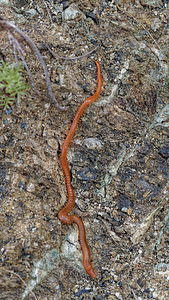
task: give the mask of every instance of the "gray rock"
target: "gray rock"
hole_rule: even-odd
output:
[[[9,1],[7,0],[0,0],[0,5],[8,5],[9,3]]]
[[[33,9],[30,9],[26,11],[25,10],[25,14],[30,16],[31,17],[35,17],[33,16],[37,15],[37,11],[36,10],[32,8]]]
[[[159,8],[162,7],[163,4],[161,0],[142,0],[141,3],[143,5],[155,8]]]
[[[63,11],[62,15],[62,19],[63,21],[67,21],[75,19],[79,16],[82,15],[82,12],[73,4],[71,5],[66,9]]]
[[[159,28],[160,29],[161,24],[163,23],[161,21],[157,16],[154,20],[153,24],[151,26],[152,30],[156,32]]]

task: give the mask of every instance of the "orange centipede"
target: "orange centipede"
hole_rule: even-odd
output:
[[[76,113],[70,128],[62,146],[60,161],[61,161],[61,165],[65,177],[66,189],[67,187],[68,200],[66,204],[60,211],[58,214],[58,218],[59,218],[61,222],[68,225],[72,223],[76,223],[78,228],[79,234],[79,240],[83,256],[83,262],[84,268],[89,275],[94,279],[97,276],[92,266],[91,261],[90,250],[86,239],[86,235],[85,228],[83,222],[79,216],[73,215],[68,215],[72,210],[74,206],[75,202],[75,195],[74,190],[71,184],[71,176],[69,167],[67,159],[67,153],[69,145],[72,139],[78,124],[79,119],[86,108],[87,107],[96,100],[97,100],[101,92],[102,84],[101,68],[99,61],[96,61],[97,71],[97,87],[96,92],[92,96],[85,99],[78,109]]]

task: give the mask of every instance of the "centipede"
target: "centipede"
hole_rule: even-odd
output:
[[[61,153],[60,160],[62,169],[64,174],[67,193],[68,198],[65,206],[59,211],[58,216],[59,220],[64,224],[68,225],[74,223],[76,224],[78,229],[79,235],[79,240],[82,252],[83,258],[83,265],[85,270],[92,279],[96,278],[96,273],[92,265],[91,260],[90,249],[86,237],[86,232],[84,224],[81,218],[75,215],[69,215],[73,208],[75,203],[75,193],[71,183],[71,175],[68,163],[67,156],[68,148],[76,130],[79,120],[85,109],[95,101],[99,98],[101,92],[102,86],[102,82],[101,67],[99,61],[95,61],[97,68],[97,87],[95,93],[91,96],[85,99],[82,103],[77,110],[69,130],[65,139],[63,143]]]

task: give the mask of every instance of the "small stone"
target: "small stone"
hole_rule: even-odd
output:
[[[162,1],[160,0],[141,0],[141,4],[149,7],[158,8],[162,7]]]
[[[67,21],[75,19],[79,16],[82,15],[81,11],[73,4],[71,5],[66,9],[63,11],[62,15],[62,19],[63,21]]]
[[[0,5],[8,5],[9,3],[9,1],[7,0],[0,0]]]
[[[93,149],[100,149],[102,148],[102,144],[101,143],[98,139],[94,138],[86,138],[88,139],[84,139],[83,143],[87,148],[95,150]]]
[[[33,17],[37,15],[37,11],[34,9],[30,9],[26,11],[25,10],[25,14],[30,15],[28,16]]]
[[[151,26],[152,29],[155,33],[159,28],[160,30],[161,22],[161,21],[157,16],[154,20],[153,24]]]
[[[34,192],[35,190],[35,185],[33,183],[29,183],[27,186],[27,191],[30,192]]]
[[[47,142],[50,147],[55,150],[59,149],[58,148],[58,144],[57,140],[53,138],[49,138]]]

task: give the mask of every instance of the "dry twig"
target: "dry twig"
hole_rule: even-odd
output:
[[[39,93],[35,86],[35,84],[34,84],[32,76],[28,66],[24,58],[24,56],[23,52],[24,52],[17,39],[15,39],[13,35],[8,31],[8,38],[10,43],[13,47],[13,48],[15,59],[17,63],[18,66],[18,62],[17,53],[16,53],[17,51],[24,65],[29,77],[33,88],[35,92],[39,95]]]
[[[55,104],[57,108],[58,108],[61,110],[65,110],[65,107],[60,106],[57,101],[52,91],[51,84],[47,69],[45,62],[37,47],[36,46],[28,36],[16,26],[13,24],[5,20],[0,16],[0,31],[1,31],[5,30],[10,32],[13,31],[17,32],[25,41],[28,45],[34,52],[37,56],[43,68],[45,75],[48,91],[51,98]],[[22,53],[21,49],[18,49],[19,54]],[[17,48],[17,43],[15,43],[14,49]],[[16,39],[15,40],[16,42]]]
[[[46,46],[51,54],[55,57],[59,59],[70,60],[74,60],[83,58],[90,55],[91,54],[99,48],[99,46],[96,47],[92,50],[82,55],[78,56],[69,57],[61,56],[57,55],[56,53],[52,51],[48,45],[48,44],[45,43]]]
[[[95,47],[95,48],[88,52],[84,54],[83,55],[70,57],[60,56],[58,54],[51,50],[51,48],[49,46],[47,41],[44,37],[44,35],[43,35],[41,30],[36,27],[34,27],[37,32],[38,30],[38,32],[41,36],[45,45],[51,54],[58,59],[70,60],[74,60],[83,58],[88,56],[94,52],[99,48],[99,45]]]

